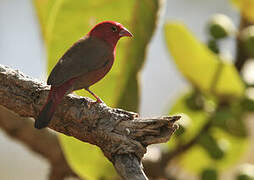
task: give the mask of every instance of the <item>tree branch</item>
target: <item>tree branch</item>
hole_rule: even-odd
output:
[[[168,141],[172,134],[178,127],[175,123],[181,116],[149,118],[141,118],[135,113],[129,112],[119,109],[110,108],[104,104],[92,104],[92,100],[78,96],[72,95],[67,95],[57,109],[49,127],[54,130],[76,138],[84,142],[87,142],[99,146],[105,155],[113,164],[120,175],[125,179],[130,179],[134,180],[147,179],[144,174],[141,165],[141,160],[146,150],[147,145],[164,142]],[[7,66],[0,65],[0,104],[13,111],[23,117],[31,117],[36,118],[39,112],[46,100],[49,91],[49,87],[24,75],[18,71],[13,70]]]
[[[0,127],[5,131],[7,135],[23,143],[33,151],[39,154],[45,158],[50,162],[51,166],[51,171],[49,175],[49,180],[59,180],[63,179],[67,177],[78,177],[70,168],[64,156],[57,138],[55,134],[46,129],[41,131],[36,130],[33,126],[33,122],[28,118],[21,118],[16,114],[7,109],[0,105]]]

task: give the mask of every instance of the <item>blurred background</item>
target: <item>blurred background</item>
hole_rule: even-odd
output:
[[[254,75],[252,58],[254,53],[254,27],[250,26],[254,23],[254,0],[169,0],[165,1],[153,0],[139,1],[131,0],[126,6],[125,1],[101,0],[94,2],[63,0],[0,0],[0,63],[19,70],[30,76],[45,82],[47,75],[63,52],[80,37],[86,34],[91,27],[98,22],[109,19],[119,21],[134,33],[134,40],[121,39],[114,67],[105,80],[92,88],[108,105],[140,112],[142,116],[156,116],[170,114],[179,114],[183,116],[179,129],[168,144],[154,146],[150,148],[144,163],[146,172],[152,179],[202,179],[206,180],[227,179],[247,180],[254,179],[253,134],[254,123],[252,113],[254,109],[253,93]],[[5,131],[0,129],[0,178],[4,180],[29,179],[43,180],[48,178],[50,166],[46,159],[34,152],[21,142],[9,137]],[[74,159],[70,165],[80,177],[88,179],[114,179],[112,167],[104,172],[99,172],[95,175],[87,170],[90,163],[86,161],[86,157],[73,157],[73,144],[63,136],[59,136],[60,141],[67,159]],[[101,156],[94,168],[101,166],[112,166],[101,162],[106,161],[97,150],[92,156]],[[93,151],[95,147],[81,147],[83,152]],[[75,159],[83,159],[81,164],[75,165]],[[121,85],[115,83],[118,77],[122,80]],[[80,95],[89,96],[83,92],[79,92]],[[129,51],[123,46],[130,45]],[[120,91],[115,92],[120,85]],[[131,87],[130,93],[126,87]],[[116,93],[116,97],[111,97]]]

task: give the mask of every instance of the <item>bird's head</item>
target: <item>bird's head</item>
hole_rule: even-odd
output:
[[[131,37],[133,36],[124,26],[117,22],[111,21],[104,21],[96,25],[92,29],[88,34],[90,36],[96,37],[105,41],[111,45],[113,47],[117,46],[116,45],[116,44],[121,37],[126,37],[124,36]]]

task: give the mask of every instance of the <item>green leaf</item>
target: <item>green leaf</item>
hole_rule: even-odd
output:
[[[253,22],[254,22],[254,0],[230,0],[239,10],[244,17],[248,19],[248,21]]]
[[[212,137],[220,150],[218,151],[223,151],[223,157],[219,155],[220,159],[213,158],[209,152],[203,147],[197,144],[192,147],[178,158],[180,165],[187,170],[198,175],[200,174],[204,167],[210,167],[217,166],[219,171],[222,171],[236,163],[241,157],[248,148],[250,144],[246,136],[240,136],[232,135],[232,131],[230,134],[222,128],[215,126],[209,132]],[[180,96],[175,103],[170,111],[170,114],[177,114],[181,113],[182,117],[179,122],[182,127],[180,130],[182,132],[176,132],[176,133],[168,144],[169,149],[172,151],[180,144],[185,144],[189,142],[198,135],[201,129],[206,123],[208,118],[212,118],[210,114],[205,112],[205,110],[214,111],[215,105],[214,100],[206,97],[202,98],[204,102],[199,104],[203,104],[203,107],[192,104],[188,102],[190,99],[195,102],[195,97],[198,97],[194,89]]]
[[[135,28],[133,28],[134,38],[131,45],[127,49],[125,53],[125,62],[123,71],[121,81],[123,85],[122,91],[120,95],[119,99],[117,103],[117,107],[126,109],[132,111],[138,111],[139,94],[138,77],[138,73],[141,69],[144,63],[147,46],[149,43],[153,34],[157,24],[158,12],[159,8],[163,5],[161,0],[145,0],[137,2],[135,6],[135,17],[133,17],[133,21],[135,24]]]
[[[207,168],[203,170],[201,174],[201,179],[204,180],[217,180],[218,178],[218,173],[216,169],[212,168]]]
[[[216,166],[217,170],[221,172],[232,166],[237,163],[242,156],[250,146],[250,143],[247,138],[240,138],[232,135],[226,132],[221,129],[216,128],[212,128],[211,131],[211,135],[215,138],[219,145],[223,150],[224,154],[223,158],[219,159],[215,159],[210,157],[210,156],[204,148],[198,145],[196,145],[191,148],[180,157],[180,165],[181,165],[187,170],[198,175],[203,169],[205,167],[211,167]]]
[[[81,178],[93,180],[104,179],[111,179],[116,176],[116,174],[112,165],[108,160],[106,160],[101,151],[97,146],[92,145],[80,141],[71,137],[66,136],[63,134],[59,134],[59,139],[66,156],[65,156],[69,164]]]
[[[247,135],[247,129],[245,124],[244,121],[245,115],[244,117],[245,110],[242,106],[242,103],[240,103],[233,106],[232,104],[231,107],[223,107],[217,110],[213,117],[213,125],[218,127],[225,131],[226,131],[234,136],[242,137],[246,137]]]
[[[34,5],[36,9],[37,14],[38,16],[42,31],[44,38],[46,43],[48,43],[47,34],[49,34],[48,30],[51,28],[48,28],[52,23],[51,24],[49,23],[53,21],[49,21],[49,16],[50,17],[51,17],[50,19],[54,19],[52,17],[55,16],[56,10],[57,8],[58,10],[58,4],[59,6],[60,2],[59,0],[33,0]]]
[[[208,117],[208,113],[207,113],[197,105],[200,103],[196,104],[192,102],[195,102],[194,97],[197,96],[195,91],[193,90],[187,92],[180,96],[172,107],[169,113],[170,114],[180,114],[183,116],[182,117],[179,121],[179,122],[182,127],[183,128],[179,128],[176,132],[176,136],[177,135],[182,132],[178,132],[180,131],[184,131],[184,133],[180,134],[182,135],[175,140],[181,140],[181,143],[186,143],[194,137],[196,136],[199,131],[203,126],[206,122],[206,120]],[[170,146],[171,142],[169,142]]]
[[[195,38],[185,26],[178,22],[168,22],[165,26],[165,34],[167,46],[178,68],[185,77],[197,88],[204,93],[212,93],[216,95],[221,97],[230,99],[232,97],[242,97],[244,90],[244,85],[238,73],[235,68],[231,63],[222,61],[221,62],[220,58]],[[218,77],[216,76],[219,71],[220,69],[220,73]],[[216,83],[213,81],[217,78]]]
[[[199,144],[205,149],[210,156],[211,158],[215,159],[219,159],[223,158],[224,154],[224,153],[223,149],[221,149],[216,140],[212,135],[207,132],[208,133],[201,134],[203,135],[199,138],[198,143]]]
[[[50,72],[58,60],[69,47],[76,41],[83,36],[96,24],[104,20],[111,20],[120,22],[134,34],[134,38],[130,39],[121,39],[117,46],[116,59],[112,69],[106,77],[91,88],[95,93],[105,101],[107,105],[115,107],[118,105],[130,110],[137,110],[139,103],[139,91],[137,75],[144,62],[146,46],[148,45],[156,25],[157,14],[159,7],[159,0],[149,0],[139,1],[131,0],[127,3],[123,0],[114,0],[110,1],[106,0],[89,1],[79,0],[34,0],[46,41],[48,52],[48,72]],[[107,174],[112,174],[112,168],[108,168],[107,160],[99,150],[95,150],[95,147],[91,147],[88,145],[75,139],[60,135],[59,138],[61,142],[63,150],[69,163],[74,171],[78,173],[81,177],[85,177],[89,179],[97,179],[100,177],[107,177]],[[79,95],[90,96],[86,91],[82,90],[77,92]],[[96,162],[90,162],[97,158]],[[98,173],[98,168],[100,169]]]
[[[254,110],[254,100],[250,98],[246,97],[243,99],[242,99],[241,104],[242,108],[246,111],[244,112],[253,112]]]

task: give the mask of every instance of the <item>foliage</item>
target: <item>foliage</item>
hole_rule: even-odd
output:
[[[159,0],[151,0],[139,1],[131,0],[127,3],[123,0],[104,0],[90,1],[76,0],[75,2],[70,0],[34,0],[43,30],[44,37],[46,41],[48,52],[48,72],[50,72],[58,60],[71,44],[84,35],[97,23],[104,20],[111,20],[120,22],[134,34],[135,39],[125,39],[120,42],[117,48],[116,56],[116,60],[110,73],[101,81],[92,87],[93,91],[98,95],[109,105],[115,107],[123,107],[130,110],[137,111],[139,102],[139,88],[137,75],[144,63],[146,47],[150,40],[155,28],[157,16],[159,8]],[[104,177],[112,177],[112,167],[103,156],[101,152],[95,147],[78,141],[77,140],[60,134],[59,138],[68,161],[73,169],[82,177],[90,179],[98,179]],[[79,91],[77,94],[91,96],[84,91]],[[100,171],[93,171],[99,167]],[[92,148],[93,152],[91,153]]]
[[[220,172],[234,165],[249,147],[248,131],[245,122],[245,114],[254,111],[254,102],[252,98],[246,96],[246,92],[248,88],[237,68],[235,63],[227,61],[221,54],[220,42],[232,35],[239,44],[243,43],[243,57],[253,57],[253,28],[244,27],[237,32],[229,17],[220,14],[212,17],[207,23],[208,43],[201,43],[188,29],[182,22],[167,21],[164,27],[166,45],[178,69],[187,80],[190,87],[187,92],[183,92],[173,104],[169,111],[170,114],[180,114],[184,117],[180,120],[180,128],[168,145],[168,156],[182,150],[175,158],[179,165],[199,176],[203,180],[218,179]],[[161,0],[149,0],[139,1],[131,0],[127,3],[123,0],[106,0],[88,1],[78,0],[74,1],[68,0],[33,0],[41,23],[43,35],[47,45],[48,55],[48,73],[52,69],[56,62],[72,43],[84,35],[94,25],[103,20],[112,20],[121,22],[133,33],[135,38],[121,40],[117,48],[117,57],[112,70],[102,81],[95,85],[93,90],[110,106],[123,108],[138,112],[139,96],[138,74],[144,63],[146,49],[156,27]],[[82,177],[90,179],[103,179],[113,178],[115,174],[111,165],[103,156],[100,150],[93,146],[82,143],[75,139],[60,134],[59,138],[68,161],[73,169]],[[237,6],[248,25],[254,23],[254,0],[230,0]],[[241,171],[236,179],[245,179],[252,178],[246,172]],[[83,91],[79,91],[77,94],[91,96]]]
[[[226,168],[237,162],[248,146],[248,140],[246,137],[246,130],[244,124],[243,127],[236,124],[238,129],[233,130],[232,125],[235,120],[232,114],[238,108],[225,109],[223,108],[216,111],[216,104],[213,99],[205,97],[202,98],[204,102],[193,103],[193,99],[197,97],[197,92],[192,90],[180,96],[170,110],[170,114],[176,114],[183,113],[184,115],[181,120],[183,123],[180,128],[181,134],[176,133],[177,137],[173,139],[178,146],[174,146],[172,151],[179,148],[179,146],[183,146],[187,144],[197,137],[196,144],[194,144],[192,148],[186,151],[179,159],[179,163],[188,170],[197,173],[202,172],[203,168],[211,166],[215,163],[218,170],[222,172]],[[211,125],[210,130],[202,130],[209,122]],[[190,99],[192,103],[190,105]],[[200,104],[204,104],[201,107]],[[182,131],[183,127],[184,131]]]
[[[218,173],[235,164],[247,149],[249,145],[247,128],[244,121],[246,112],[252,111],[252,106],[253,100],[245,97],[246,86],[241,76],[232,63],[224,60],[220,53],[219,42],[228,37],[228,31],[226,25],[230,25],[230,30],[233,26],[229,18],[223,15],[219,15],[224,19],[219,19],[215,16],[208,23],[208,40],[207,44],[200,43],[185,26],[179,22],[167,22],[164,27],[166,41],[168,49],[174,60],[179,70],[188,81],[192,87],[190,91],[181,96],[177,100],[170,110],[170,114],[184,113],[182,121],[185,121],[179,130],[175,135],[174,142],[175,146],[168,152],[175,152],[187,146],[182,156],[178,157],[179,163],[188,170],[200,175],[200,179],[218,179]],[[252,43],[248,43],[248,48],[253,48]],[[219,22],[222,20],[227,21],[226,23]],[[248,51],[243,52],[248,53]]]
[[[244,85],[239,76],[234,66],[227,62],[221,60],[220,57],[215,54],[202,44],[189,32],[185,26],[178,22],[173,22],[171,23],[166,23],[165,28],[165,33],[167,45],[174,60],[179,69],[183,74],[189,81],[194,86],[204,93],[212,93],[216,95],[229,98],[242,96],[244,91]],[[214,86],[213,81],[216,76],[217,70],[221,65],[223,68],[217,83]]]

